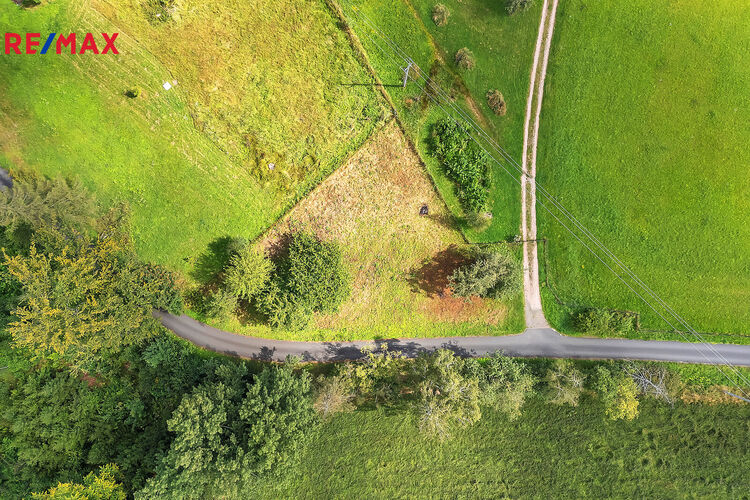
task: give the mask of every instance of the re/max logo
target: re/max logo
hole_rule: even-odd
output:
[[[50,32],[40,50],[35,49],[41,45],[41,33],[35,33],[5,33],[4,40],[4,54],[8,55],[12,53],[19,54],[46,54],[54,43],[56,55],[69,50],[71,54],[84,54],[88,52],[95,54],[120,54],[115,46],[115,41],[119,33],[101,33],[102,40],[97,45],[97,40],[92,33],[86,33],[82,39],[75,33],[65,35]],[[82,42],[79,49],[77,44],[78,40]]]

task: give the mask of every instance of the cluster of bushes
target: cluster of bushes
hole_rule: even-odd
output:
[[[632,313],[599,308],[589,308],[581,311],[574,315],[573,322],[575,327],[582,332],[587,334],[601,336],[625,336],[635,331],[636,327],[635,315]]]
[[[466,210],[475,213],[484,209],[488,201],[490,185],[490,179],[489,158],[454,121],[447,119],[442,119],[434,125],[432,132],[432,144],[433,152],[443,166],[448,176],[456,185],[459,199]]]
[[[521,266],[517,259],[507,250],[480,250],[471,263],[460,267],[454,271],[449,280],[451,289],[454,295],[465,297],[477,296],[485,298],[491,298],[500,299],[512,297],[521,291],[523,284],[523,279]]]
[[[669,372],[662,370],[657,373],[650,364],[599,364],[585,372],[568,359],[532,364],[496,353],[487,359],[461,358],[448,349],[420,355],[411,362],[399,353],[383,349],[376,352],[370,348],[364,352],[365,360],[338,365],[333,374],[317,379],[314,405],[324,419],[363,405],[406,407],[415,413],[420,429],[426,434],[445,440],[456,430],[480,421],[483,411],[490,409],[504,413],[512,420],[521,417],[524,404],[530,397],[543,397],[553,404],[576,406],[584,394],[600,398],[605,416],[615,420],[636,418],[640,395],[660,396],[672,394],[677,386]],[[658,395],[653,390],[654,386],[662,389]]]
[[[224,317],[235,309],[240,299],[263,315],[272,326],[293,329],[302,329],[308,324],[313,313],[335,311],[349,294],[349,279],[344,267],[340,249],[337,244],[320,240],[315,236],[299,230],[285,237],[286,246],[275,259],[271,259],[244,240],[235,240],[230,247],[230,259],[223,273],[222,286],[212,294],[207,302],[207,315],[214,317]]]

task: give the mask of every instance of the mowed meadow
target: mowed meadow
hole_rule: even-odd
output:
[[[541,126],[538,180],[552,193],[638,275],[698,331],[746,334],[750,331],[750,166],[750,4],[734,0],[655,2],[644,0],[614,3],[571,0],[560,3],[548,75]],[[670,329],[542,210],[540,234],[549,239],[549,281],[564,301],[583,305],[640,311],[645,329]],[[568,328],[566,313],[547,292],[544,299],[548,317],[557,327]]]
[[[118,32],[119,55],[25,55],[0,57],[0,164],[11,171],[32,170],[47,175],[79,176],[103,206],[125,200],[132,207],[135,245],[143,257],[182,271],[192,271],[200,254],[217,238],[231,236],[254,238],[362,144],[379,121],[382,110],[376,93],[368,85],[368,77],[324,2],[256,2],[253,9],[225,3],[98,2],[61,0],[26,10],[9,1],[0,6],[0,27],[12,32]],[[138,98],[125,97],[127,90],[138,90]],[[171,6],[162,13],[160,5]]]

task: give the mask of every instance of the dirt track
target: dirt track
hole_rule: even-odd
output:
[[[546,73],[554,27],[558,0],[545,0],[542,10],[539,29],[530,76],[530,81],[524,126],[522,192],[522,235],[524,242],[523,264],[524,268],[524,284],[525,316],[527,328],[549,328],[542,309],[539,280],[536,217],[536,188],[535,184],[538,132]]]

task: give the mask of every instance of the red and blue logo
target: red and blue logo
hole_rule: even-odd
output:
[[[50,33],[42,46],[41,43],[41,33],[5,33],[4,40],[4,54],[47,54],[54,45],[54,51],[57,55],[68,51],[72,54],[119,54],[114,42],[120,33],[101,33],[100,37],[90,33],[86,33],[79,36],[75,33],[71,33],[66,36],[62,34]],[[41,46],[41,50],[36,49]],[[81,42],[79,47],[78,42]]]

